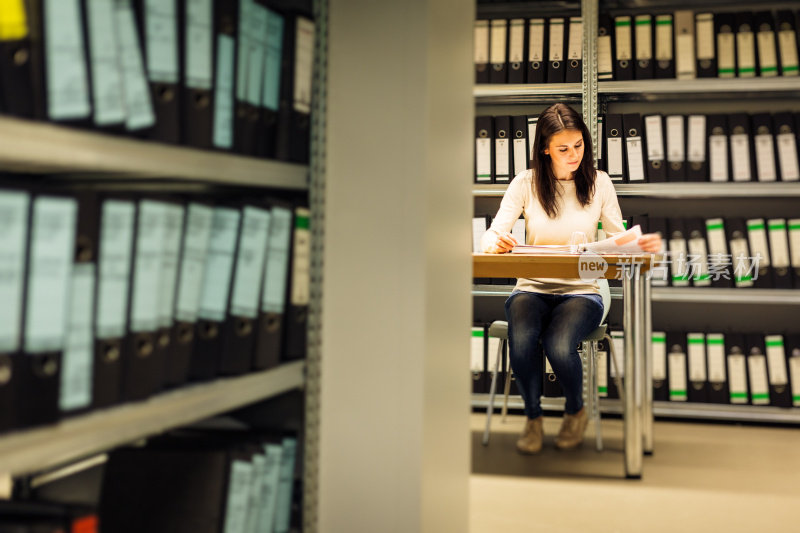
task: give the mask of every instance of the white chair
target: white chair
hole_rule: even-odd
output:
[[[590,418],[594,420],[597,452],[602,451],[603,447],[599,406],[596,365],[598,342],[607,337],[606,333],[607,327],[606,320],[611,304],[611,298],[609,285],[607,279],[597,279],[604,309],[600,325],[582,340],[580,350],[583,366],[583,393],[584,405],[588,409]],[[508,341],[508,322],[498,320],[491,324],[488,332],[489,336],[500,339],[497,356],[492,374],[486,424],[482,442],[484,446],[488,444],[496,389],[496,383],[500,362],[507,352],[506,348]],[[508,365],[509,370],[506,374],[504,389],[504,400],[501,414],[504,421],[507,413],[508,399],[510,389],[511,375],[510,365]]]

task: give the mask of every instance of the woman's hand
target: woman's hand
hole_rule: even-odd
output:
[[[494,245],[489,249],[489,253],[505,253],[511,251],[517,243],[516,239],[508,232],[499,235]]]
[[[650,233],[646,234],[643,234],[638,241],[638,244],[645,252],[652,253],[660,252],[662,244],[662,240],[659,234],[655,233]]]

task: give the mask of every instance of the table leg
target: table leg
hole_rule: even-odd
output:
[[[640,478],[642,470],[642,396],[641,375],[637,352],[641,352],[641,336],[643,332],[641,295],[638,290],[638,280],[640,272],[640,265],[621,265],[623,282],[623,318],[624,340],[624,394],[623,419],[625,472],[627,478]]]
[[[651,296],[651,281],[649,276],[645,276],[645,278],[642,282],[642,286],[644,321],[644,333],[642,338],[644,346],[643,352],[644,356],[644,377],[643,381],[644,389],[643,430],[643,450],[645,455],[652,455],[654,448],[654,424],[652,374],[653,366],[652,339],[652,319]]]

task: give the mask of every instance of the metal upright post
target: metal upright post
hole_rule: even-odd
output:
[[[596,165],[598,152],[598,136],[597,127],[598,105],[597,62],[596,44],[598,24],[598,0],[581,0],[581,11],[583,31],[582,66],[582,113],[584,121],[590,131],[593,150],[593,157]]]
[[[639,278],[641,266],[637,264],[621,264],[623,281],[624,358],[624,404],[623,408],[624,456],[626,478],[640,478],[642,470],[642,390],[639,355],[641,351],[641,341],[640,337],[643,331],[642,316],[642,296],[638,289]]]
[[[654,445],[654,426],[652,374],[653,370],[652,331],[651,286],[651,276],[647,275],[643,281],[643,288],[642,293],[644,320],[643,350],[644,358],[643,371],[644,377],[643,381],[644,391],[643,424],[643,449],[645,454],[649,455],[653,453]]]

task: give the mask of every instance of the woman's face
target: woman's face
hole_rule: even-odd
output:
[[[584,152],[584,144],[582,134],[579,130],[571,129],[566,129],[551,136],[549,142],[544,151],[546,154],[550,155],[553,173],[559,179],[570,179],[573,172],[577,170],[583,158]]]

